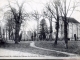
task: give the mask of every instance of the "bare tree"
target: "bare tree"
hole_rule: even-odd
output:
[[[46,8],[47,8],[48,12],[50,12],[49,16],[50,14],[49,19],[50,17],[49,21],[50,19],[50,35],[52,38],[52,18],[55,18],[56,22],[56,38],[54,44],[57,45],[58,36],[59,28],[59,1],[57,0],[54,1],[48,4]]]
[[[7,2],[9,2],[9,6],[11,14],[13,17],[12,21],[13,19],[15,23],[15,40],[14,40],[17,45],[20,40],[19,39],[19,33],[22,22],[26,19],[24,18],[26,14],[23,12],[23,9],[24,1],[20,6],[18,2],[16,2],[16,3],[18,7],[18,12],[17,9],[15,7],[13,8],[10,3],[10,1]],[[9,18],[9,17],[8,16],[8,18]]]
[[[38,11],[35,11],[31,13],[31,17],[34,17],[37,22],[37,41],[38,39],[39,35],[38,37],[39,29],[39,23],[40,13],[39,15]]]
[[[67,16],[69,15],[69,11],[71,11],[69,18],[75,10],[78,5],[76,1],[72,3],[72,0],[71,0],[67,2],[67,0],[61,0],[60,3],[59,7],[62,18],[62,19],[64,23],[64,38],[66,46],[67,49],[68,47],[68,21]],[[71,7],[71,2],[73,5]],[[67,3],[68,3],[68,4],[67,5]]]
[[[70,10],[71,12],[71,13],[69,17],[71,16],[78,4],[75,2],[73,4],[71,0],[67,2],[66,1],[68,0],[54,0],[54,1],[48,4],[47,9],[51,14],[53,17],[54,19],[55,17],[56,23],[56,35],[55,44],[57,44],[58,37],[59,27],[59,19],[61,16],[64,23],[64,39],[66,44],[66,48],[68,48],[68,32],[67,28],[68,26],[68,22],[67,17],[69,13]],[[68,4],[67,5],[67,3],[68,3]],[[74,5],[71,5],[72,4]],[[50,22],[50,24],[51,24],[51,23]]]

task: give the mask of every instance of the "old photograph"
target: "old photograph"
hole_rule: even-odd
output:
[[[77,59],[80,60],[80,27],[80,0],[0,0],[0,59],[61,59],[66,60],[70,59],[75,60]]]

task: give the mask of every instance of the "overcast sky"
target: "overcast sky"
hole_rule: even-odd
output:
[[[24,7],[25,11],[30,12],[34,11],[35,10],[39,12],[42,12],[44,8],[46,3],[50,2],[51,0],[10,0],[11,4],[13,4],[14,8],[15,6],[16,8],[15,1],[18,1],[20,5],[23,1],[25,1]],[[4,19],[3,18],[4,12],[6,9],[7,8],[6,5],[8,5],[8,1],[6,0],[0,0],[0,20]],[[71,17],[73,17],[80,22],[80,12],[74,11]],[[33,23],[31,26],[35,25],[36,27],[35,22],[34,20]],[[78,9],[79,11],[80,7],[76,9]],[[76,1],[80,1],[78,0],[76,0]],[[69,1],[70,1],[70,0],[66,0]],[[31,24],[30,21],[29,23]],[[74,0],[72,0],[73,2]],[[67,2],[67,4],[68,4],[68,3]],[[1,25],[2,25],[2,24],[1,23]],[[3,25],[4,25],[4,24],[3,23]]]
[[[39,12],[41,12],[44,8],[46,3],[52,0],[9,0],[11,3],[12,4],[14,4],[15,1],[18,1],[20,5],[23,1],[25,1],[24,8],[27,12],[30,12],[35,10]],[[3,12],[1,10],[5,10],[6,6],[7,4],[8,6],[8,0],[2,0],[0,2],[0,15],[1,17]],[[72,17],[76,18],[79,22],[80,18],[79,15],[80,17],[80,12],[73,11],[75,12],[72,14]],[[76,1],[75,0],[72,0],[72,1]],[[16,8],[16,5],[12,5],[15,6]],[[79,6],[78,11],[80,8]],[[70,1],[70,0],[66,0],[69,1]],[[77,1],[78,1],[80,0],[76,0]],[[67,4],[68,6],[68,3]]]

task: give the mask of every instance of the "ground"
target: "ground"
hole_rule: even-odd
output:
[[[70,41],[68,42],[68,46],[69,46],[67,50],[65,47],[65,45],[64,41],[58,41],[58,42],[57,46],[54,46],[54,41],[51,42],[51,41],[46,42],[48,41],[43,41],[41,42],[35,42],[35,44],[36,46],[49,49],[54,50],[62,51],[72,53],[80,55],[80,41]]]
[[[71,57],[69,56],[73,57],[78,56],[80,55],[80,44],[79,43],[80,41],[69,41],[69,48],[67,49],[65,49],[65,46],[64,41],[58,41],[58,45],[55,47],[53,43],[55,42],[53,41],[22,41],[18,44],[14,44],[14,41],[8,41],[8,43],[1,45],[0,46],[0,57],[3,56],[8,56],[6,55],[11,56],[16,56],[14,57],[18,56],[21,57],[19,56],[30,57],[43,57],[41,58],[46,57],[46,58],[49,57],[47,58],[52,57]]]

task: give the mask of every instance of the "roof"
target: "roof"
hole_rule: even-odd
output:
[[[68,22],[71,23],[80,23],[80,22],[73,18],[69,17],[67,17]]]
[[[76,19],[72,18],[68,18],[68,22],[72,23],[80,23],[80,22],[77,21]]]

